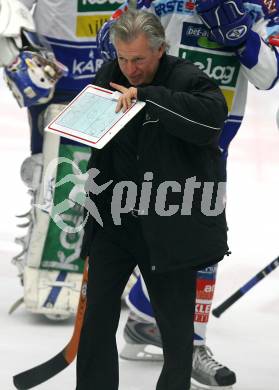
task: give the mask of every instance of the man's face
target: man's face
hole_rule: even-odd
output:
[[[163,46],[158,49],[151,49],[147,38],[143,33],[135,39],[127,43],[116,38],[115,45],[118,58],[118,62],[121,70],[132,86],[138,86],[142,84],[150,84],[152,81],[159,65],[160,60],[164,52]]]

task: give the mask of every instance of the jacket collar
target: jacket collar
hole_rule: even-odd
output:
[[[152,85],[161,85],[165,84],[166,79],[168,79],[169,75],[172,71],[174,67],[169,65],[174,65],[174,62],[177,62],[177,58],[174,57],[166,54],[167,53],[164,53],[160,61],[160,63],[154,78],[151,84]]]

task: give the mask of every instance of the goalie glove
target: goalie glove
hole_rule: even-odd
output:
[[[209,29],[214,40],[219,43],[225,46],[237,47],[245,43],[248,34],[252,25],[252,20],[249,14],[245,11],[242,0],[198,0],[196,7],[197,12],[203,22]]]

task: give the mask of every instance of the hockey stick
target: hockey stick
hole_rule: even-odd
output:
[[[252,278],[239,289],[228,298],[221,304],[219,306],[212,310],[212,314],[216,317],[220,317],[228,308],[244,295],[253,287],[270,273],[279,266],[279,256],[268,265],[260,271]]]
[[[84,270],[79,301],[75,321],[74,330],[71,338],[69,342],[62,351],[52,358],[41,364],[18,374],[13,377],[14,386],[19,390],[28,390],[46,381],[57,374],[71,364],[77,353],[81,329],[82,328],[83,320],[86,304],[86,290],[88,278],[88,259],[87,259],[84,266]]]

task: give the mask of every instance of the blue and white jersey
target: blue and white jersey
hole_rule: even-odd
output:
[[[254,33],[249,34],[244,48],[238,52],[233,47],[225,47],[213,41],[207,28],[202,22],[195,10],[195,3],[191,0],[153,0],[149,9],[159,17],[166,31],[166,36],[169,46],[169,54],[190,60],[194,63],[219,85],[226,99],[229,112],[220,140],[220,146],[226,158],[229,144],[241,125],[246,105],[248,82],[252,83],[258,89],[271,89],[278,79],[279,62],[277,49],[269,45],[267,41],[269,35],[279,30],[277,18],[265,18],[261,7],[252,3],[244,3],[247,10],[253,17],[254,23],[252,29]]]
[[[96,42],[96,36],[97,32],[104,22],[111,18],[112,13],[124,2],[121,0],[19,0],[30,9],[35,5],[34,12],[34,16],[37,32],[44,36],[51,46],[57,59],[68,67],[69,73],[67,77],[63,77],[57,84],[56,91],[79,91],[85,87],[88,83],[91,83],[93,78],[103,62],[97,49]]]

